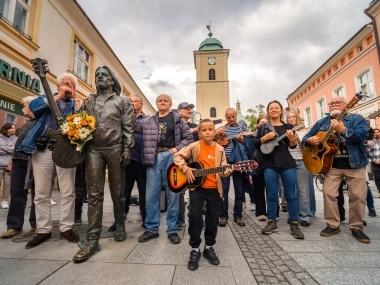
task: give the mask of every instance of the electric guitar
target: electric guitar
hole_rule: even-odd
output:
[[[271,154],[274,150],[279,144],[279,143],[286,135],[286,131],[284,134],[271,140],[266,142],[260,146],[260,149],[263,154],[267,155]],[[292,129],[292,131],[295,131],[303,128],[304,126],[304,124],[299,124]]]
[[[47,133],[50,139],[54,139],[56,140],[54,149],[52,154],[52,158],[55,164],[63,168],[71,168],[76,167],[80,165],[84,162],[85,158],[85,152],[76,151],[76,145],[71,143],[67,136],[62,134],[60,130],[60,126],[64,121],[60,112],[57,104],[55,100],[45,75],[49,72],[48,64],[47,60],[39,58],[29,60],[31,61],[34,71],[39,77],[46,95],[47,100],[53,116],[56,121],[58,128],[58,130],[48,129]]]
[[[314,175],[319,174],[326,174],[332,168],[333,157],[338,150],[337,146],[335,145],[336,135],[334,134],[334,130],[330,127],[326,132],[320,131],[316,134],[321,142],[317,145],[313,146],[305,146],[302,150],[302,156],[304,164],[307,170]],[[340,121],[346,114],[349,109],[353,107],[357,103],[364,97],[364,93],[360,91],[348,102],[345,108],[341,113],[336,119],[336,120]]]
[[[220,134],[216,135],[215,140],[216,142],[224,147],[227,147],[232,139],[236,138],[237,135],[233,135],[229,136],[225,133]],[[255,133],[251,131],[246,131],[248,132],[244,132],[240,133],[244,136],[247,136],[252,135]]]
[[[192,183],[188,183],[186,176],[178,167],[176,164],[172,163],[169,167],[167,171],[167,182],[169,187],[172,192],[176,193],[180,193],[188,187],[195,188],[203,184],[204,180],[204,176],[208,174],[213,174],[223,172],[228,168],[232,169],[234,171],[251,171],[255,170],[258,166],[257,162],[253,160],[244,161],[238,162],[232,165],[220,166],[221,167],[210,168],[204,169],[200,162],[193,162],[188,164],[189,167],[197,170],[192,171],[195,179]]]

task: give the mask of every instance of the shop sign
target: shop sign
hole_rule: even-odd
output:
[[[20,104],[6,99],[2,97],[0,97],[0,110],[4,110],[8,112],[14,113],[20,115],[24,115],[22,111],[23,106]]]
[[[31,90],[37,93],[40,93],[40,80],[39,80],[35,78],[31,79],[31,75],[27,74],[19,69],[15,67],[11,67],[11,65],[7,62],[1,59],[0,60],[0,76],[2,76],[13,81],[14,82]]]

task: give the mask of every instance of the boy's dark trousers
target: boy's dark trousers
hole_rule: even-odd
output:
[[[202,242],[201,236],[203,224],[202,209],[204,201],[207,201],[207,209],[205,218],[206,228],[204,235],[205,235],[205,245],[211,246],[215,244],[215,240],[216,238],[219,221],[221,198],[219,194],[217,189],[207,189],[199,187],[194,190],[189,190],[190,202],[191,206],[189,212],[189,225],[188,232],[190,237],[189,244],[192,248],[198,248]]]

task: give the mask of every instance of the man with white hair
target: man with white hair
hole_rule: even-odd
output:
[[[179,194],[170,191],[167,184],[167,170],[173,162],[173,154],[193,142],[193,138],[191,134],[188,126],[178,113],[171,112],[172,100],[170,96],[166,94],[162,94],[157,97],[156,101],[158,112],[154,115],[144,119],[137,125],[137,132],[143,135],[142,155],[141,162],[147,169],[146,175],[147,180],[146,191],[146,207],[147,215],[145,221],[146,231],[138,238],[139,242],[146,242],[154,238],[159,237],[160,213],[160,197],[162,186],[166,189],[167,204],[168,204],[166,220],[167,226],[167,236],[172,244],[178,244],[182,241],[178,235],[178,230],[177,223],[179,211]]]
[[[350,198],[349,204],[350,208],[349,213],[349,227],[354,237],[359,241],[363,243],[370,243],[370,238],[363,233],[363,219],[365,210],[367,191],[366,176],[365,174],[368,161],[365,147],[363,142],[368,138],[368,131],[366,121],[362,115],[349,113],[344,116],[341,120],[337,120],[338,117],[345,108],[347,103],[345,99],[341,97],[334,97],[329,104],[330,115],[319,120],[303,138],[301,144],[306,147],[309,146],[316,146],[321,143],[319,138],[316,134],[320,131],[326,132],[330,127],[335,131],[336,137],[337,152],[333,157],[332,167],[325,176],[323,185],[324,207],[324,218],[327,225],[325,229],[321,231],[320,235],[324,237],[329,237],[340,232],[340,218],[337,201],[339,193],[339,186],[344,176],[348,185],[348,194]]]
[[[37,246],[51,237],[52,227],[51,206],[50,195],[52,178],[54,167],[56,168],[61,195],[61,213],[59,228],[61,236],[70,242],[77,242],[79,239],[78,235],[71,229],[74,222],[75,188],[74,190],[75,172],[75,168],[62,168],[55,165],[52,159],[52,152],[46,148],[49,139],[47,131],[50,128],[54,130],[58,129],[56,121],[48,104],[46,95],[41,95],[30,102],[29,107],[35,117],[35,123],[17,149],[17,151],[32,155],[32,163],[34,172],[35,184],[35,200],[34,198],[38,234],[31,240],[27,243],[26,248],[32,248]],[[72,74],[64,73],[57,78],[57,86],[58,92],[53,95],[64,120],[69,115],[77,112],[81,106],[81,100],[79,100],[76,93],[77,79]]]
[[[18,135],[10,163],[9,163],[7,168],[8,172],[11,176],[10,183],[10,194],[11,198],[6,222],[7,226],[7,231],[1,235],[1,238],[9,238],[14,236],[23,232],[24,218],[25,210],[27,202],[28,189],[26,186],[26,180],[29,167],[30,156],[16,151],[16,150],[25,137],[28,132],[33,126],[35,122],[34,118],[34,114],[30,111],[29,106],[30,101],[34,100],[37,96],[27,96],[22,99],[23,107],[22,111],[29,120],[18,130]],[[33,232],[36,228],[35,208],[33,203],[34,193],[34,187],[32,187],[32,205],[29,218],[30,225]]]

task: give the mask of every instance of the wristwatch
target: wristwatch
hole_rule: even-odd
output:
[[[346,129],[341,133],[339,134],[344,137],[346,136],[346,133],[347,129]]]

